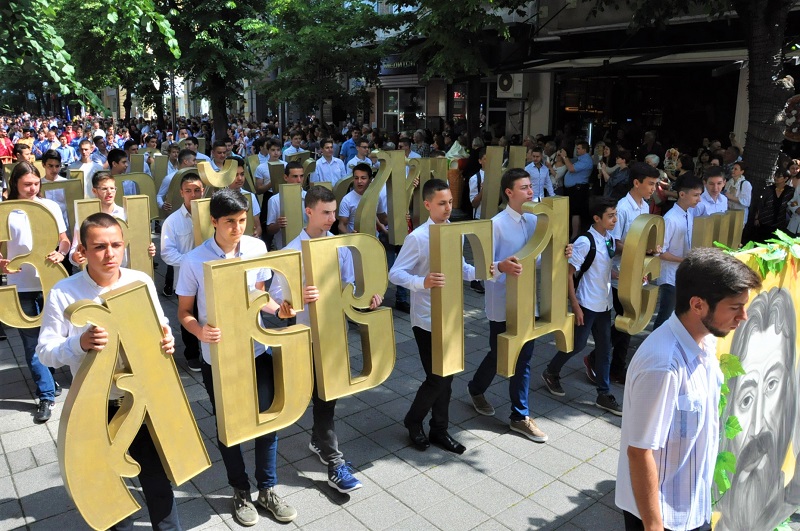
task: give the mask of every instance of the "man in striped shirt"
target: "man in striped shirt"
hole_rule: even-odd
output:
[[[622,430],[615,499],[616,505],[623,510],[626,530],[662,530],[685,531],[706,528],[711,519],[711,488],[719,441],[718,403],[723,380],[716,354],[716,337],[724,337],[745,320],[749,291],[761,287],[760,277],[739,260],[716,249],[703,248],[690,251],[678,268],[676,275],[676,312],[643,342],[633,358],[628,370],[624,393]]]

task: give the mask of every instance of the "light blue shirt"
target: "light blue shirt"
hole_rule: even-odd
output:
[[[706,190],[702,194],[700,203],[691,209],[694,217],[708,216],[715,213],[723,213],[728,211],[728,200],[724,193],[720,193],[715,201]]]
[[[534,201],[539,201],[545,197],[544,192],[547,191],[549,197],[555,196],[555,193],[550,175],[550,171],[548,167],[542,163],[541,167],[537,168],[534,162],[530,162],[525,168],[531,178],[531,182],[534,196]]]
[[[573,161],[574,172],[567,171],[564,178],[564,183],[565,187],[570,187],[582,184],[588,184],[591,173],[594,166],[592,157],[587,152]]]
[[[691,248],[692,232],[694,217],[691,213],[684,210],[677,204],[664,215],[665,229],[665,238],[662,250],[678,257],[685,257]],[[675,277],[679,263],[661,259],[661,272],[658,281],[658,285],[665,284],[675,286]]]
[[[499,262],[518,253],[533,235],[537,224],[537,216],[529,213],[520,214],[508,207],[492,218],[492,224],[494,247],[494,255],[493,260],[495,276],[485,283],[485,310],[487,318],[491,321],[500,322],[506,322],[506,274],[500,272],[497,266]]]
[[[227,258],[225,254],[212,237],[185,255],[182,260],[175,291],[180,296],[189,296],[194,297],[198,308],[197,320],[201,326],[207,324],[208,320],[203,264],[209,261]],[[249,236],[243,235],[233,257],[249,258],[268,254],[264,241]],[[251,292],[255,289],[256,283],[269,280],[272,275],[271,269],[261,268],[247,271],[246,279],[248,288]],[[209,344],[201,341],[201,352],[206,363],[211,363]],[[264,353],[266,349],[264,345],[254,341],[254,353],[256,357]]]
[[[70,164],[78,159],[75,149],[68,145],[66,146],[62,146],[58,145],[60,146],[55,150],[60,154],[61,158],[62,164]]]
[[[624,393],[622,425],[616,487],[615,502],[618,507],[640,517],[634,496],[627,453],[629,447],[652,450],[658,474],[659,501],[665,529],[695,529],[710,521],[713,473],[719,446],[719,425],[718,406],[723,379],[716,356],[716,339],[709,334],[699,347],[674,312],[667,322],[649,335],[635,353],[628,368]]]
[[[310,182],[324,182],[322,181],[331,182],[334,187],[337,182],[345,177],[347,173],[345,167],[344,162],[340,159],[332,157],[330,161],[327,161],[324,157],[317,160],[315,172],[310,177]]]

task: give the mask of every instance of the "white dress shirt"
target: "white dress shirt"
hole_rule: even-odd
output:
[[[89,199],[95,198],[93,193],[92,178],[97,171],[103,170],[103,166],[97,163],[92,159],[89,163],[84,163],[77,161],[69,166],[69,170],[81,170],[84,174],[84,198]]]
[[[478,185],[478,179],[480,176],[481,190],[484,183],[485,177],[484,170],[481,169],[474,175],[469,179],[469,198],[471,202],[476,198],[480,191]],[[474,219],[480,219],[481,215],[481,206],[480,204],[476,207],[474,207]]]
[[[326,160],[324,157],[317,160],[315,172],[311,173],[310,180],[311,183],[322,182],[330,182],[333,186],[346,176],[347,173],[343,161],[340,159],[332,157],[330,161]]]
[[[338,247],[338,254],[339,270],[342,287],[346,284],[355,284],[355,277],[351,251],[348,247]],[[282,274],[276,271],[276,278],[272,283],[269,290],[270,296],[280,304],[285,300],[282,294],[284,278]],[[294,239],[288,243],[284,249],[290,249],[297,250],[302,252],[302,241],[311,239],[305,229]],[[310,317],[307,304],[304,304],[302,312],[297,312],[296,319],[298,324],[304,324],[310,327]],[[306,285],[304,271],[302,274],[302,282],[304,288]],[[323,237],[329,237],[334,236],[330,231]],[[292,306],[300,306],[296,304]]]
[[[429,332],[431,331],[431,289],[423,287],[425,278],[430,272],[430,240],[429,227],[435,223],[429,218],[426,222],[411,232],[404,241],[400,251],[389,273],[389,281],[398,286],[402,286],[410,290],[411,294],[410,301],[411,310],[410,314],[412,327],[418,327]],[[470,281],[475,279],[475,269],[462,258],[462,279]]]
[[[162,224],[161,237],[161,256],[165,263],[175,268],[173,287],[175,286],[179,274],[181,261],[186,254],[194,248],[194,233],[191,212],[182,204],[180,209],[169,215]]]
[[[614,228],[610,233],[616,240],[624,243],[625,238],[634,220],[640,215],[649,214],[649,206],[648,202],[644,200],[638,205],[629,192],[628,194],[617,202],[617,223]],[[621,252],[616,254],[613,260],[613,269],[619,273],[621,261]],[[618,279],[612,279],[612,286],[617,287],[618,283]]]
[[[684,210],[677,204],[664,215],[665,229],[665,238],[662,250],[671,254],[682,258],[686,256],[691,248],[692,231],[693,227],[694,217],[690,212]],[[661,272],[658,281],[658,285],[665,284],[675,286],[675,275],[680,264],[661,259]]]
[[[362,195],[358,194],[354,189],[344,196],[339,207],[338,217],[348,217],[348,228],[349,232],[354,232],[355,217]],[[380,194],[379,197],[376,211],[376,215],[386,213],[388,209],[387,200],[385,194]]]
[[[261,181],[263,184],[267,184],[271,183],[271,176],[270,171],[269,160],[268,162],[262,163],[257,166],[254,175],[257,181]],[[287,162],[280,160],[275,162],[281,162],[285,169]]]
[[[745,176],[741,175],[738,180],[731,179],[726,186],[726,191],[733,191],[739,203],[733,202],[729,202],[728,207],[731,210],[744,210],[744,223],[747,223],[749,207],[751,203],[752,195],[752,184],[746,180]]]
[[[64,189],[45,190],[45,198],[46,198],[57,203],[60,208],[67,230],[69,229],[65,191]],[[67,181],[67,179],[59,175],[57,175],[54,181],[49,181],[43,177],[40,179],[42,184],[49,182],[58,182]]]
[[[180,296],[189,296],[194,297],[198,308],[197,319],[200,325],[204,326],[208,321],[203,264],[209,261],[228,258],[212,237],[207,240],[184,256],[181,262],[181,266],[175,291]],[[238,257],[247,258],[265,255],[267,251],[265,243],[261,240],[245,235],[241,239],[237,249],[232,257]],[[247,271],[247,284],[250,291],[254,290],[257,282],[262,282],[270,279],[272,274],[270,269],[261,268]],[[205,362],[211,364],[209,344],[201,341],[201,352]],[[258,342],[254,342],[254,355],[257,357],[266,351],[265,346]]]
[[[611,243],[613,249],[613,238],[610,234],[602,235],[591,226],[588,231],[595,241],[595,257],[591,265],[583,275],[576,291],[576,296],[580,305],[585,308],[594,312],[604,312],[610,310],[612,306],[611,277],[612,260],[609,256],[607,238]],[[568,262],[575,267],[576,271],[580,271],[590,249],[590,243],[586,235],[581,235],[574,241],[572,255]]]
[[[715,200],[710,195],[706,189],[701,196],[701,200],[697,206],[691,209],[694,217],[708,216],[715,213],[723,213],[728,211],[728,198],[721,192]]]
[[[489,321],[506,322],[506,274],[499,271],[498,266],[499,262],[518,253],[533,235],[537,222],[537,216],[526,212],[522,214],[518,213],[509,206],[492,218],[492,224],[494,247],[494,277],[485,283],[485,311]]]
[[[718,406],[723,379],[716,356],[716,339],[709,334],[699,347],[674,312],[667,322],[649,335],[635,353],[628,368],[624,394],[622,426],[617,476],[615,502],[618,507],[640,517],[632,487],[627,449],[633,447],[652,451],[658,474],[659,503],[665,529],[695,529],[710,521],[713,472],[718,453],[719,433]]]
[[[531,184],[533,189],[534,201],[538,202],[545,197],[545,191],[547,191],[548,196],[551,197],[555,195],[549,168],[543,163],[538,168],[534,162],[530,162],[525,168],[531,178]]]
[[[96,284],[85,270],[56,283],[49,293],[44,306],[38,344],[36,350],[39,360],[46,366],[55,368],[69,365],[72,374],[76,375],[86,354],[80,346],[80,336],[93,325],[90,324],[79,328],[66,318],[65,311],[69,305],[79,300],[88,299],[101,304],[101,294],[121,287],[136,281],[141,281],[146,284],[160,323],[166,327],[169,323],[163,311],[152,279],[144,273],[134,270],[120,268],[120,277],[117,282],[108,287],[102,287]],[[108,398],[113,399],[121,397],[124,393],[113,383]],[[123,356],[119,356],[120,364]]]

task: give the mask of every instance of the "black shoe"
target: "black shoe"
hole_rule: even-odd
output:
[[[410,440],[413,446],[418,450],[423,451],[430,447],[430,443],[421,424],[410,424],[404,423],[404,424],[408,430]]]
[[[174,294],[174,290],[172,286],[170,285],[165,285],[162,290],[162,294],[167,297],[172,297]]]
[[[552,374],[545,369],[542,374],[542,378],[544,381],[549,392],[554,395],[562,397],[565,396],[564,390],[560,383],[560,376]]]
[[[608,394],[606,395],[598,395],[596,402],[596,406],[617,416],[622,416],[622,405],[618,403],[613,395]]]
[[[407,302],[396,302],[395,305],[395,309],[401,312],[405,313],[409,313],[410,311],[410,304]]]
[[[610,371],[610,380],[613,382],[624,386],[626,381],[626,370],[619,371]]]
[[[42,399],[39,403],[37,410],[34,416],[34,421],[38,423],[43,423],[49,420],[52,414],[52,410],[54,406],[54,402],[46,399]]]
[[[460,455],[464,453],[466,449],[465,447],[454,439],[446,432],[434,433],[430,433],[430,442],[438,446],[447,451],[455,453]]]
[[[201,372],[201,366],[202,364],[200,358],[194,358],[192,359],[187,359],[187,366],[190,371],[195,372]]]
[[[161,232],[161,222],[158,220],[157,219],[154,223],[154,233],[156,234],[160,234]]]
[[[472,290],[480,294],[484,294],[485,293],[485,289],[482,282],[478,280],[474,280],[470,282],[470,286]]]
[[[61,396],[62,392],[62,388],[60,384],[58,382],[54,381],[55,390],[54,394],[56,397]]]

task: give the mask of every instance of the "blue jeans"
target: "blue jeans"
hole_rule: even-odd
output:
[[[271,488],[277,484],[277,456],[278,436],[277,431],[257,437],[255,441],[255,477],[258,489]],[[218,440],[218,445],[227,473],[229,485],[236,489],[249,491],[250,487],[241,445],[226,446]],[[260,413],[268,410],[274,398],[274,374],[271,354],[266,353],[255,358],[257,388]],[[203,361],[201,368],[204,383],[215,415],[215,404],[213,386],[213,379],[211,366]]]
[[[654,323],[653,330],[655,330],[661,326],[665,322],[666,322],[674,311],[676,300],[676,289],[674,285],[666,284],[661,284],[659,287],[659,310]]]
[[[564,365],[573,355],[582,351],[586,346],[590,332],[595,342],[594,370],[596,374],[597,390],[598,395],[606,395],[610,393],[611,334],[611,311],[595,312],[581,306],[584,316],[584,325],[574,327],[574,347],[572,352],[566,353],[559,350],[547,366],[547,372],[554,375],[560,375],[560,371]]]
[[[25,358],[37,388],[37,397],[41,400],[55,401],[55,384],[53,376],[54,370],[45,366],[40,361],[35,351],[38,341],[40,327],[32,328],[18,329],[22,341]],[[19,292],[18,294],[22,310],[29,316],[36,316],[41,313],[43,302],[42,292]]]
[[[511,404],[511,411],[510,420],[519,421],[529,416],[528,399],[528,391],[530,376],[530,361],[533,355],[534,339],[523,344],[516,362],[514,375],[509,378],[509,393]],[[506,322],[489,321],[490,329],[490,350],[481,363],[475,373],[472,380],[468,384],[469,393],[474,396],[482,394],[489,388],[497,370],[497,336],[506,331]]]
[[[384,241],[387,257],[387,265],[388,269],[391,269],[400,251],[401,246],[393,246]],[[410,303],[410,293],[408,289],[402,286],[396,286],[395,299],[395,303]]]

